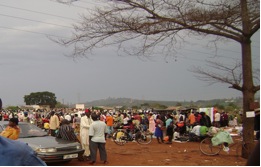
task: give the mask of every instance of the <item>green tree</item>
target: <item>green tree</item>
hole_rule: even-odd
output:
[[[129,107],[125,106],[121,106],[123,107],[119,108],[120,111],[123,111],[127,109]]]
[[[100,112],[103,112],[104,109],[98,106],[94,106],[93,105],[92,110],[100,110]]]
[[[166,106],[158,103],[155,103],[151,104],[151,107],[157,109],[166,109],[168,107]]]
[[[260,0],[116,0],[106,3],[108,6],[97,7],[93,12],[91,16],[82,17],[82,23],[75,25],[75,32],[72,38],[68,40],[60,39],[59,43],[66,46],[70,45],[74,46],[73,57],[85,56],[94,49],[110,45],[118,45],[119,51],[129,54],[148,56],[158,52],[168,55],[174,50],[176,50],[175,46],[184,40],[184,35],[206,37],[213,36],[217,39],[227,39],[238,42],[241,46],[242,54],[241,53],[242,83],[236,79],[223,81],[223,77],[218,81],[229,84],[231,88],[241,91],[243,95],[243,137],[244,141],[252,142],[252,144],[247,146],[251,150],[253,149],[254,137],[254,118],[246,118],[246,112],[249,111],[250,105],[254,100],[255,93],[260,90],[260,84],[254,85],[252,68],[251,47],[251,38],[260,28]],[[129,41],[135,39],[141,44],[130,47]],[[247,158],[249,153],[243,152],[242,156]],[[219,79],[213,75],[212,79]]]
[[[228,106],[230,106],[234,108],[234,109],[238,109],[238,106],[234,103],[228,103]]]
[[[9,106],[5,108],[8,110],[14,111],[18,111],[20,108],[17,106]]]
[[[145,103],[141,104],[141,107],[149,107],[150,106],[149,103]]]
[[[232,106],[226,106],[225,109],[226,112],[237,114],[234,112],[238,110],[234,110],[236,109]]]
[[[220,104],[216,104],[212,106],[215,107],[221,110],[224,110],[225,108],[226,107]]]
[[[25,95],[24,97],[24,101],[26,104],[27,105],[48,105],[51,107],[49,108],[54,108],[57,103],[55,95],[56,94],[46,91],[42,92],[34,92],[29,95]]]
[[[130,107],[134,110],[140,109],[140,107],[139,107],[135,105],[135,106]]]

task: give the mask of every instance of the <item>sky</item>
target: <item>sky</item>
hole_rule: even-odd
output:
[[[215,55],[219,55],[218,61],[222,61],[228,63],[236,59],[240,60],[241,53],[239,44],[233,41],[221,41],[218,46],[218,50],[208,47],[208,43],[203,40],[190,39],[190,43],[181,47],[175,55],[167,57],[163,55],[157,55],[150,59],[134,57],[125,55],[119,56],[116,52],[116,48],[112,47],[100,48],[86,58],[73,59],[64,55],[72,52],[71,48],[66,48],[55,43],[50,38],[69,37],[73,31],[72,25],[80,20],[80,15],[84,13],[86,14],[96,6],[102,6],[105,2],[98,2],[94,0],[80,0],[70,5],[58,3],[54,0],[2,0],[0,4],[0,77],[1,78],[0,95],[4,106],[25,105],[24,100],[24,96],[34,92],[49,91],[54,93],[58,101],[67,104],[83,103],[101,99],[122,97],[145,100],[174,101],[188,101],[207,100],[223,98],[229,99],[243,96],[240,91],[229,89],[229,85],[221,83],[210,85],[209,83],[199,80],[189,69],[194,66],[199,66],[204,68],[208,68],[205,61],[207,59],[217,61]],[[252,38],[252,52],[253,66],[260,69],[260,35],[258,31]]]

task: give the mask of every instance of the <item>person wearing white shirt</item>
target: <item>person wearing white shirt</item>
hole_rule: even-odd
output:
[[[129,123],[127,122],[131,119],[126,115],[128,114],[124,113],[123,124],[126,125]]]
[[[71,116],[68,114],[66,114],[64,118],[70,122],[71,120]]]
[[[196,127],[195,125],[189,134],[189,139],[190,141],[194,141],[194,139],[197,135],[199,138],[200,134],[200,128],[201,126],[200,125],[196,125]]]
[[[89,141],[89,131],[90,125],[91,125],[93,121],[90,115],[91,115],[91,113],[89,109],[86,109],[85,114],[82,118],[81,116],[80,125],[80,136],[82,147],[85,151],[83,155],[85,159],[86,158],[89,159],[90,155],[90,151],[89,146],[90,142]]]
[[[220,126],[220,120],[221,116],[219,112],[217,110],[214,116],[214,126],[219,128]]]
[[[90,152],[91,160],[90,164],[92,164],[92,165],[96,162],[97,150],[99,150],[100,158],[101,162],[102,160],[104,164],[106,164],[108,163],[107,158],[107,153],[105,147],[106,141],[107,127],[105,123],[98,118],[100,118],[99,114],[93,113],[91,116],[93,120],[93,122],[90,126],[89,130],[90,142]]]

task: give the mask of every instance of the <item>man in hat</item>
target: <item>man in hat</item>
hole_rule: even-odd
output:
[[[86,109],[85,112],[84,116],[81,117],[80,126],[80,136],[82,147],[85,151],[83,155],[85,159],[86,158],[89,159],[90,157],[89,140],[89,130],[90,126],[93,121],[90,115],[91,115],[91,113],[89,109]]]
[[[4,131],[2,131],[0,135],[7,138],[14,140],[18,139],[19,137],[20,132],[20,128],[18,126],[18,118],[11,118],[9,121],[9,123],[7,127],[6,127]]]

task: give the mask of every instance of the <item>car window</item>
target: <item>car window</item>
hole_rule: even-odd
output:
[[[22,124],[19,126],[21,130],[20,137],[20,138],[29,137],[38,137],[47,135],[47,132],[44,131],[40,128],[39,128],[36,126],[32,124]]]
[[[47,134],[48,133],[44,131],[40,128],[39,128],[36,126],[32,124],[28,123],[29,124],[20,124],[18,125],[20,129],[20,133],[19,138],[35,137],[37,137],[46,136]],[[9,125],[7,123],[6,125],[5,123],[4,128]]]

